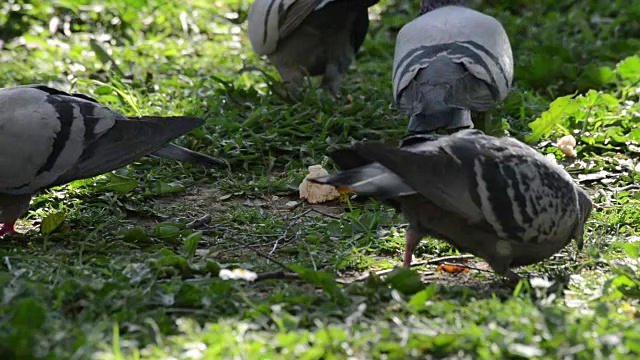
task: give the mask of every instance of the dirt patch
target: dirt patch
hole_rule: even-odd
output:
[[[163,213],[175,213],[186,209],[189,213],[210,214],[214,214],[232,207],[258,207],[264,210],[280,214],[297,213],[307,210],[312,209],[307,215],[311,216],[322,216],[326,214],[336,216],[342,215],[346,207],[337,200],[321,204],[312,205],[298,198],[297,194],[293,193],[284,195],[265,195],[261,197],[254,197],[234,196],[223,192],[215,188],[195,186],[190,188],[184,193],[157,198],[152,208],[156,211]]]

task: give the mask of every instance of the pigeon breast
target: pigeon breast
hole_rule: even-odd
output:
[[[0,153],[12,155],[0,157],[0,191],[9,194],[25,194],[32,193],[48,185],[74,165],[84,150],[83,146],[85,138],[95,137],[112,127],[118,115],[110,110],[80,98],[69,101],[70,97],[48,93],[35,87],[17,87],[0,90],[0,108],[4,109],[0,114]],[[84,117],[96,119],[88,129]]]

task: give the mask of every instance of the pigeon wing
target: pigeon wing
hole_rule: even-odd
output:
[[[460,158],[451,155],[443,145],[443,139],[438,141],[426,142],[414,146],[409,149],[400,149],[388,145],[375,143],[363,143],[356,145],[356,151],[363,156],[376,161],[397,175],[410,187],[440,207],[468,219],[470,223],[483,222],[484,218],[481,207],[481,202],[475,189],[477,185],[474,176],[473,169],[467,169]]]
[[[202,123],[201,119],[189,117],[142,117],[133,119],[118,119],[113,126],[102,133],[88,140],[84,145],[84,151],[74,166],[58,178],[51,186],[63,184],[78,179],[87,178],[108,172],[126,165],[165,146],[168,142],[188,132]],[[85,122],[90,123],[98,120],[91,118],[85,118]]]
[[[378,144],[362,144],[357,147],[359,153],[378,162],[395,173],[412,188],[443,209],[459,215],[468,220],[470,224],[487,222],[501,238],[522,242],[543,242],[565,237],[578,215],[575,187],[567,173],[530,148],[514,139],[499,139],[486,136],[476,130],[461,132],[434,142],[426,143],[419,149],[405,150]]]
[[[284,39],[297,29],[300,25],[324,0],[295,0],[292,4],[279,14],[279,39]]]

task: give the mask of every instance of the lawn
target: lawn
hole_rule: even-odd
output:
[[[10,0],[0,3],[0,88],[38,82],[69,91],[85,93],[127,115],[192,115],[206,119],[205,126],[176,141],[181,145],[229,160],[229,169],[206,169],[150,157],[112,173],[45,191],[33,200],[29,214],[17,225],[21,234],[0,240],[0,359],[212,359],[625,358],[640,356],[640,161],[640,2],[628,0],[469,1],[471,6],[501,20],[511,39],[516,67],[514,89],[503,105],[492,113],[494,127],[485,131],[517,137],[559,161],[598,205],[587,224],[585,247],[579,253],[573,244],[549,261],[516,270],[528,279],[511,288],[484,264],[437,240],[425,239],[416,250],[416,260],[425,263],[410,270],[391,270],[400,264],[406,223],[400,214],[376,200],[356,198],[314,206],[298,201],[298,187],[310,165],[322,164],[331,172],[336,170],[328,155],[331,149],[358,139],[398,143],[408,122],[391,101],[391,70],[396,32],[417,13],[417,1],[384,0],[370,10],[371,30],[337,100],[318,89],[318,79],[311,80],[299,101],[275,95],[282,86],[274,69],[252,52],[245,29],[249,1],[73,0],[40,1]],[[555,146],[556,140],[569,133],[577,137],[578,158],[567,158]],[[471,271],[452,275],[436,269],[442,261],[468,265]],[[256,281],[230,278],[256,275]]]

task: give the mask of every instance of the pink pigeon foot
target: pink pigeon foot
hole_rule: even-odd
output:
[[[414,251],[420,241],[422,237],[421,235],[414,231],[409,228],[406,232],[405,237],[406,243],[403,266],[406,268],[410,268]]]
[[[16,233],[16,231],[14,227],[15,223],[16,222],[11,222],[13,223],[6,223],[2,225],[0,225],[0,237],[5,235],[10,234]]]

